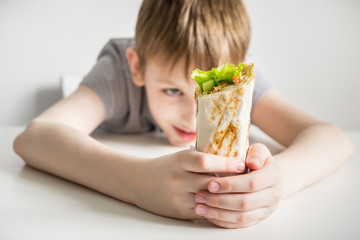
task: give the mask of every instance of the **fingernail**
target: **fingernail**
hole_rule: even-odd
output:
[[[220,190],[220,186],[219,183],[215,182],[211,182],[209,188],[210,191],[212,192],[216,192]]]
[[[195,200],[196,200],[197,203],[206,203],[206,199],[205,196],[201,195],[200,195],[198,196],[197,196]]]
[[[237,171],[239,172],[243,172],[245,168],[245,163],[243,161],[238,161],[237,164],[236,168],[237,166]]]
[[[261,166],[259,165],[261,164],[259,159],[257,157],[253,157],[251,158],[247,161],[251,162],[257,166]]]
[[[202,216],[207,214],[207,210],[203,207],[201,206],[197,206],[199,207],[196,207],[195,211],[197,215],[202,215]]]

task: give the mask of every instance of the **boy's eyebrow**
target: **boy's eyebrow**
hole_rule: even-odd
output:
[[[173,83],[174,85],[174,83],[171,79],[167,78],[160,77],[156,80],[158,80],[158,82],[165,83]]]
[[[176,79],[178,78],[173,79],[169,77],[160,76],[158,77],[157,78],[157,82],[160,83],[171,84],[176,86],[179,87],[183,86],[183,84],[187,84],[190,82],[183,79]]]
[[[158,79],[157,80],[161,82],[169,82],[168,78],[158,77]]]

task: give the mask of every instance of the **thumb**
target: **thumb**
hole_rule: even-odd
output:
[[[267,159],[272,156],[269,150],[264,144],[256,143],[252,145],[251,145],[248,150],[245,163],[246,163],[246,166],[252,170],[257,170],[262,168],[266,160]]]

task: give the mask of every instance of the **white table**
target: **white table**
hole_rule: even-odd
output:
[[[205,222],[197,223],[166,218],[152,214],[76,184],[28,167],[24,163],[12,150],[12,143],[15,136],[24,128],[16,127],[0,127],[0,239],[184,239],[292,239],[360,239],[360,156],[358,151],[354,157],[346,163],[344,167],[328,178],[282,201],[274,214],[260,224],[244,229],[231,230],[218,228]],[[140,155],[146,154],[154,156],[179,150],[179,148],[169,146],[163,136],[121,136],[109,134],[99,133],[94,136],[107,145],[130,152],[136,151]],[[273,151],[279,151],[279,147],[256,131],[252,130],[256,140],[266,141],[271,146]],[[360,149],[360,132],[347,133],[355,143],[357,149]]]

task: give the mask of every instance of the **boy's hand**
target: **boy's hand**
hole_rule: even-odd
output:
[[[194,210],[195,202],[195,194],[202,190],[206,190],[209,182],[216,178],[213,174],[214,172],[239,173],[245,171],[245,164],[241,159],[212,155],[194,151],[187,150],[164,156],[158,158],[150,159],[138,165],[136,172],[134,172],[133,177],[130,181],[135,185],[132,199],[134,203],[141,208],[160,215],[182,219],[206,219],[203,217],[195,214]]]
[[[195,197],[197,204],[195,208],[196,215],[205,216],[211,222],[219,226],[226,228],[238,228],[250,226],[260,222],[270,215],[276,208],[282,193],[282,182],[281,172],[277,165],[272,158],[270,151],[263,144],[254,144],[249,149],[246,161],[246,165],[252,170],[257,170],[246,174],[217,178],[210,181],[207,187],[209,191],[201,191],[197,193]]]

